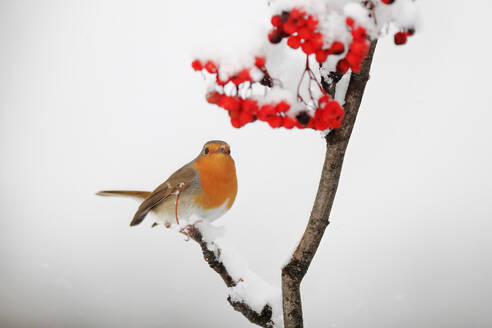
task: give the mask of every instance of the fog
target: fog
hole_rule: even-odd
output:
[[[232,35],[247,36],[252,26],[263,19],[263,1],[42,1],[0,0],[0,327],[251,327],[250,323],[228,305],[225,283],[205,264],[198,246],[177,233],[160,227],[150,230],[151,219],[132,229],[128,225],[138,205],[134,200],[95,197],[97,190],[112,188],[152,190],[180,166],[195,157],[206,140],[221,139],[229,142],[237,168],[239,191],[234,207],[215,224],[226,226],[227,238],[255,272],[273,284],[280,284],[280,268],[302,234],[313,203],[324,156],[325,144],[318,132],[273,130],[261,123],[251,124],[239,130],[230,126],[226,112],[204,102],[204,82],[190,67],[192,54],[201,48],[227,46]],[[423,27],[405,46],[396,47],[389,36],[378,43],[368,85],[348,149],[330,225],[301,287],[306,327],[490,327],[492,323],[490,296],[492,289],[491,193],[492,189],[490,58],[489,14],[492,4],[486,0],[470,2],[460,1],[421,1]]]

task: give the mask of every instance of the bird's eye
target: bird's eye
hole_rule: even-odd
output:
[[[225,147],[223,146],[221,146],[220,149],[221,152],[225,152]]]
[[[204,153],[207,154],[209,153],[209,149],[207,146],[204,150]]]

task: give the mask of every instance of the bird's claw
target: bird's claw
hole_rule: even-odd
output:
[[[187,237],[186,241],[188,241],[191,237],[191,233],[194,232],[195,227],[194,226],[193,224],[188,224],[180,229],[179,232],[183,234]]]

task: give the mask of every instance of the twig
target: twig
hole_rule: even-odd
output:
[[[345,153],[363,95],[366,84],[369,78],[369,73],[372,60],[377,41],[372,41],[369,52],[362,65],[361,73],[352,74],[345,98],[345,109],[346,115],[341,128],[332,131],[326,137],[327,149],[318,190],[312,211],[305,231],[299,243],[290,260],[282,270],[282,289],[284,320],[285,328],[303,328],[303,319],[300,286],[302,280],[307,271],[319,245],[325,230],[329,223],[329,217],[338,185]]]
[[[198,243],[202,250],[205,261],[209,264],[210,267],[220,275],[227,287],[234,287],[238,284],[231,276],[224,265],[219,258],[220,254],[220,249],[218,249],[218,254],[208,248],[207,242],[203,240],[203,236],[199,229],[192,225],[187,228],[187,236],[191,239]],[[270,328],[274,327],[274,323],[272,319],[272,307],[266,303],[261,312],[262,313],[255,312],[246,302],[234,301],[228,296],[228,301],[235,310],[241,313],[251,322],[261,327]]]

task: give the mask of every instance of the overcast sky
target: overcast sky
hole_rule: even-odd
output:
[[[138,204],[130,199],[97,198],[94,193],[100,189],[117,188],[152,190],[181,165],[195,157],[207,139],[228,140],[237,166],[239,192],[233,208],[217,224],[226,226],[228,239],[257,273],[273,284],[280,284],[280,268],[303,232],[314,198],[324,155],[325,144],[317,132],[273,130],[258,122],[238,130],[231,127],[225,111],[204,102],[204,82],[189,67],[194,50],[239,44],[264,17],[264,1],[43,1],[1,0],[0,11],[0,327],[248,327],[252,326],[226,303],[227,291],[219,276],[207,266],[197,245],[164,228],[150,229],[150,220],[133,229],[128,226]],[[394,47],[390,36],[378,43],[371,75],[346,157],[329,227],[311,267],[301,286],[307,327],[490,327],[492,323],[490,296],[492,290],[491,211],[492,180],[490,62],[490,1],[422,1],[423,28],[403,47]]]

